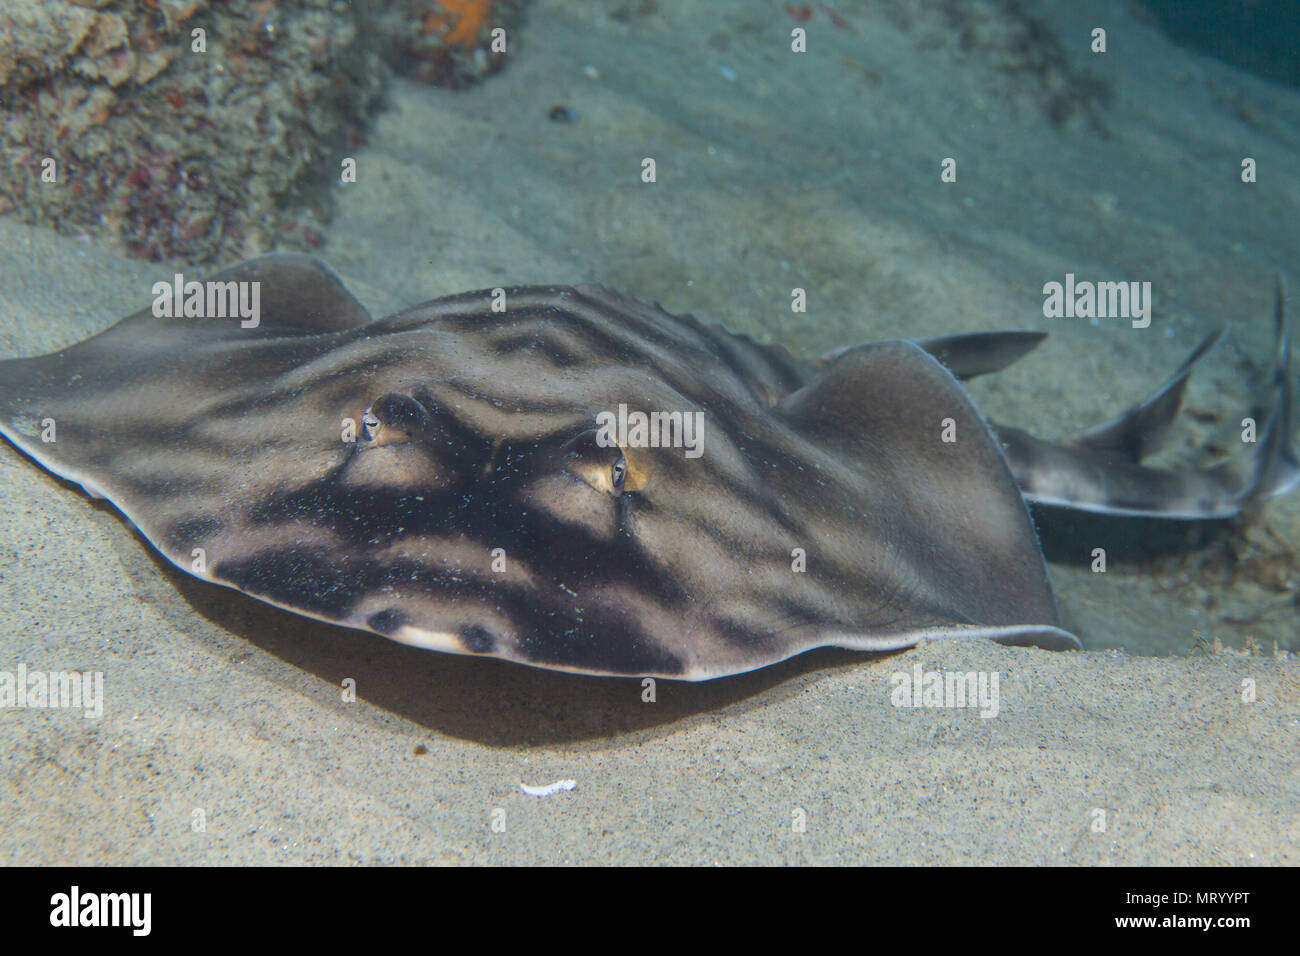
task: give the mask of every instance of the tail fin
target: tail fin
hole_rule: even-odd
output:
[[[1286,276],[1279,273],[1275,314],[1275,355],[1272,379],[1272,400],[1260,445],[1266,460],[1257,487],[1258,496],[1268,498],[1285,494],[1300,485],[1300,457],[1297,453],[1293,430],[1293,391],[1290,363],[1291,344]]]
[[[1095,513],[1193,520],[1226,518],[1236,514],[1251,500],[1281,495],[1300,486],[1300,463],[1292,433],[1293,424],[1289,318],[1285,278],[1279,275],[1275,321],[1275,344],[1269,399],[1257,416],[1256,444],[1228,461],[1198,472],[1144,467],[1140,461],[1163,443],[1181,400],[1192,366],[1218,339],[1220,332],[1207,337],[1164,385],[1136,407],[1106,424],[1081,432],[1063,444],[1048,443],[1015,429],[998,427],[1007,460],[1027,501]]]

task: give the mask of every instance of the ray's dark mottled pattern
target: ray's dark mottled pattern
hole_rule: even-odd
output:
[[[1287,491],[1300,473],[1290,441],[1289,345],[1279,293],[1277,367],[1259,445],[1229,463],[1198,473],[1163,472],[1140,464],[1163,437],[1200,348],[1162,389],[1127,415],[1057,446],[986,424],[957,379],[999,370],[1039,342],[1035,333],[993,333],[851,347],[810,362],[598,287],[506,288],[501,312],[491,291],[445,297],[375,322],[317,259],[278,253],[240,264],[215,279],[262,283],[262,324],[246,330],[236,320],[156,318],[146,310],[61,353],[0,363],[0,432],[45,467],[115,504],[166,557],[187,571],[300,613],[421,646],[585,673],[710,678],[760,667],[822,645],[887,651],[932,638],[972,635],[1059,648],[1078,644],[1061,626],[1025,498],[1101,511],[1203,517],[1232,513],[1253,497]],[[704,454],[692,459],[681,448],[601,447],[593,438],[597,416],[620,407],[702,415]],[[39,439],[44,418],[58,421],[57,443]],[[949,419],[958,440],[940,438]]]

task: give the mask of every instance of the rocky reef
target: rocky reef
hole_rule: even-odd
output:
[[[513,29],[524,3],[492,3],[487,0],[400,0],[396,3],[333,0],[7,0],[0,12],[0,106],[5,119],[0,139],[0,210],[152,260],[174,258],[201,263],[256,254],[271,247],[314,247],[329,213],[329,184],[338,179],[342,162],[361,142],[393,71],[445,87],[462,87],[502,64],[505,50],[493,51],[493,29]]]

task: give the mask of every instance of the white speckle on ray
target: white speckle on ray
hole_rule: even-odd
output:
[[[12,426],[14,430],[26,437],[35,438],[39,436],[40,432],[40,423],[39,419],[33,416],[25,414],[18,414],[13,420]]]

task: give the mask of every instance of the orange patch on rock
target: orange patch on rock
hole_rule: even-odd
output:
[[[431,34],[441,29],[447,29],[442,38],[442,45],[450,47],[470,48],[476,45],[480,31],[488,23],[492,6],[492,0],[437,0],[441,10],[431,12],[424,18],[423,29],[426,34]]]

